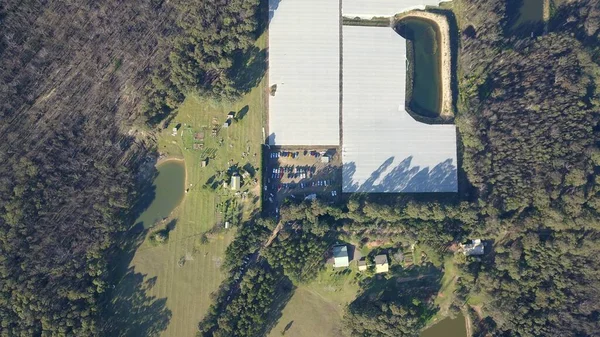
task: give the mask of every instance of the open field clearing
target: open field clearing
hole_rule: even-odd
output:
[[[193,97],[188,97],[169,126],[158,135],[157,144],[161,158],[179,158],[185,160],[187,192],[181,204],[173,212],[169,218],[156,225],[150,232],[163,228],[168,223],[171,228],[166,244],[156,244],[147,239],[137,248],[129,266],[129,272],[116,287],[115,292],[119,296],[112,301],[127,303],[115,306],[131,310],[121,310],[131,316],[121,318],[123,325],[137,325],[141,315],[146,315],[148,320],[153,319],[154,311],[164,303],[162,313],[156,318],[164,323],[149,329],[145,326],[139,329],[128,328],[120,334],[175,336],[193,336],[197,330],[197,325],[211,303],[210,294],[218,288],[225,276],[220,270],[226,248],[234,236],[234,229],[223,229],[224,221],[236,222],[245,219],[259,210],[260,200],[262,126],[265,112],[265,79],[237,102],[220,102]],[[242,185],[238,193],[222,186],[222,182],[229,183],[228,168],[236,165],[250,174],[242,179]],[[140,290],[150,305],[140,308],[131,302]],[[257,41],[257,47],[263,49],[266,44],[266,35]],[[223,127],[230,112],[235,112],[229,127]],[[206,167],[202,167],[201,162],[208,158]],[[212,229],[211,233],[203,238],[203,234]]]
[[[285,336],[300,337],[325,336],[336,336],[341,335],[343,313],[345,306],[353,300],[358,292],[359,286],[354,280],[358,274],[356,262],[352,262],[349,268],[334,269],[330,264],[318,276],[315,280],[308,284],[299,286],[296,290],[292,298],[283,311],[278,323],[271,331],[270,337],[280,336],[282,331],[286,330]]]

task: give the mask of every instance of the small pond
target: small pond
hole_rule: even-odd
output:
[[[149,228],[158,221],[168,216],[179,204],[183,198],[185,187],[185,176],[186,172],[184,162],[176,160],[169,160],[157,166],[158,175],[154,179],[151,191],[144,197],[148,199],[143,202],[149,204],[148,208],[139,216],[135,222],[137,224],[141,222],[144,228]]]
[[[466,337],[467,333],[464,316],[461,314],[454,319],[446,318],[422,332],[419,337]]]
[[[516,23],[518,26],[527,22],[538,22],[543,20],[544,0],[523,0],[520,7],[519,12],[519,17]]]
[[[441,101],[441,54],[437,26],[430,21],[419,18],[410,18],[401,19],[396,26],[396,31],[411,43],[407,44],[407,48],[412,48],[413,54],[411,59],[408,49],[407,54],[409,58],[409,74],[412,69],[412,94],[408,105],[413,112],[423,116],[435,118],[439,116]]]

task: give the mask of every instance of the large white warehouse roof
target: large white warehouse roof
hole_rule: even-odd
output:
[[[277,85],[275,95],[269,97],[269,128],[268,143],[272,145],[339,145],[340,85],[339,69],[340,59],[340,0],[269,0],[269,86]]]
[[[375,27],[343,26],[343,117],[343,143],[342,147],[343,161],[343,192],[457,192],[456,130],[454,125],[429,125],[415,121],[405,110],[406,58],[406,41],[392,29],[387,27]]]
[[[415,9],[425,9],[426,6],[435,6],[439,5],[440,0],[342,0],[342,14],[343,16],[352,18],[357,17],[368,19],[375,17],[390,17],[403,12]]]

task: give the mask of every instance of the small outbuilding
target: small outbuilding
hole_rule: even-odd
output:
[[[389,271],[389,266],[387,256],[384,254],[380,255],[377,255],[374,260],[375,262],[375,273],[385,273]]]
[[[207,159],[203,159],[200,163],[201,167],[206,167],[208,162],[208,161]]]
[[[334,261],[333,266],[334,268],[347,267],[349,266],[349,264],[348,249],[346,245],[337,245],[333,247],[333,253]]]
[[[235,112],[229,112],[227,116],[228,121],[229,120],[234,118],[235,116]]]
[[[358,266],[358,270],[361,271],[366,271],[368,267],[365,259],[360,259],[357,264]]]
[[[241,177],[236,173],[237,174],[233,174],[231,178],[231,190],[239,190],[241,186]]]
[[[227,120],[226,120],[222,126],[224,128],[228,128],[230,126],[231,122],[231,120],[229,119]]]
[[[469,256],[476,256],[483,255],[484,253],[484,244],[481,239],[472,239],[474,240],[470,240],[463,244],[459,244],[462,250],[464,255]]]
[[[321,156],[321,162],[324,163],[329,163],[330,161],[330,157],[325,155]]]

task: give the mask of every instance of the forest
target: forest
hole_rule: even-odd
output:
[[[111,286],[109,272],[112,253],[128,243],[125,234],[136,215],[136,193],[140,167],[155,157],[148,126],[158,125],[188,93],[230,96],[247,89],[234,72],[228,71],[234,66],[243,69],[248,58],[246,50],[259,32],[257,2],[236,0],[190,1],[136,0],[132,1],[7,1],[0,2],[0,329],[5,336],[95,336],[104,334],[107,323],[101,314],[104,295]]]

